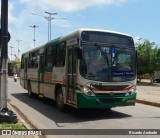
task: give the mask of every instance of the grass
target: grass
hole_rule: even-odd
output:
[[[0,125],[0,129],[25,129],[25,127],[21,124],[13,124],[5,123],[1,123]]]

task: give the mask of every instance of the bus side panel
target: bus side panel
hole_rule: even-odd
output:
[[[32,68],[28,69],[28,80],[29,80],[31,84],[31,88],[33,93],[37,93],[38,95],[38,69],[37,68],[35,69],[30,69]]]
[[[52,77],[52,68],[54,67],[45,67],[44,70],[42,77],[39,78],[41,78],[40,81],[40,94],[41,94],[45,97],[49,98],[50,99],[54,99],[54,87],[55,87],[52,83],[51,81]]]
[[[40,82],[40,93],[44,95],[43,96],[48,98],[51,99],[55,100],[55,88],[57,84],[60,84],[62,87],[64,84],[64,77],[65,79],[64,73],[65,75],[64,67],[53,67],[52,72],[49,70],[45,69],[44,74],[44,81],[42,82]],[[65,93],[65,88],[63,88],[63,92]]]
[[[44,96],[50,99],[53,99],[54,101],[54,93],[55,85],[48,83],[44,83],[40,85],[42,86],[41,87],[45,88],[43,90],[43,92]]]
[[[21,69],[20,72],[20,85],[24,88],[26,89],[24,85],[25,79],[27,78],[24,78],[24,69]]]
[[[55,90],[55,87],[58,83],[59,84],[62,86],[64,97],[65,100],[66,98],[65,99],[66,96],[65,87],[63,87],[65,84],[65,79],[66,81],[65,76],[65,67],[54,67],[52,71],[52,78],[51,82],[54,86],[54,89],[52,89]],[[53,91],[52,94],[54,94],[55,97],[55,93],[55,92],[56,91]],[[54,96],[54,100],[55,98]]]

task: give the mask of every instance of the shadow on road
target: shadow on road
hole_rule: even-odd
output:
[[[36,110],[41,114],[42,114],[48,118],[49,118],[57,123],[72,123],[81,122],[98,120],[105,119],[113,119],[126,118],[131,117],[130,115],[115,111],[114,110],[108,111],[104,109],[93,109],[77,110],[72,108],[68,108],[67,112],[63,113],[58,111],[55,106],[55,104],[48,99],[43,100],[39,98],[29,98],[27,93],[13,93],[15,94],[10,94],[27,105]]]

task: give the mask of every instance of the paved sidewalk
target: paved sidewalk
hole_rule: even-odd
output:
[[[146,79],[142,80],[142,82],[137,84],[137,102],[146,104],[155,106],[160,107],[160,83],[155,83],[151,84],[150,81],[151,80],[144,80]]]

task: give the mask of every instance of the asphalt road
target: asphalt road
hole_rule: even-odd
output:
[[[160,129],[160,108],[141,104],[138,104],[137,102],[136,106],[122,107],[118,107],[114,108],[110,111],[109,112],[105,110],[82,110],[84,111],[79,110],[69,109],[68,112],[64,113],[58,112],[54,104],[46,101],[41,100],[37,98],[33,99],[28,97],[27,92],[27,91],[22,88],[19,83],[19,81],[14,83],[13,78],[9,78],[8,81],[8,98],[11,104],[15,106],[25,117],[28,121],[32,123],[36,128],[41,129]],[[111,137],[115,137],[117,138],[117,136],[109,136]],[[55,136],[58,137],[65,137],[63,136]],[[139,136],[142,137],[148,137],[146,136]],[[128,136],[122,136],[127,138]],[[136,136],[129,136],[135,138],[134,137]],[[84,137],[88,137],[90,136],[86,136]],[[49,136],[52,137],[54,136]],[[93,136],[96,137],[98,136]],[[157,137],[159,136],[154,136]]]

